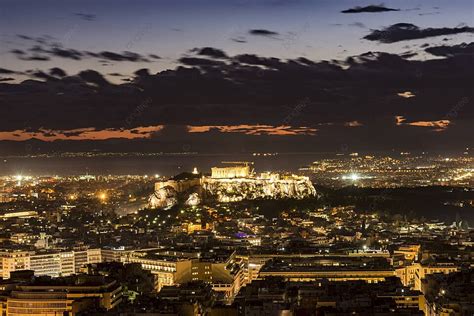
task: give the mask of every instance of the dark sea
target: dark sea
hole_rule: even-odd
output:
[[[255,156],[251,154],[165,154],[153,156],[105,156],[83,157],[6,157],[0,159],[0,176],[12,175],[51,176],[56,175],[60,176],[89,174],[94,175],[153,175],[172,176],[185,171],[192,171],[195,166],[203,173],[210,172],[211,167],[219,165],[223,162],[232,162],[249,161],[254,162],[254,167],[256,172],[269,171],[281,171],[296,172],[300,167],[309,165],[316,160],[328,157],[335,157],[335,154],[306,153],[293,153],[262,156]]]

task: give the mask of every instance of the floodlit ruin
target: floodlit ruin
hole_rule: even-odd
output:
[[[192,206],[198,205],[205,199],[212,199],[222,202],[235,202],[244,200],[263,199],[281,199],[290,198],[301,199],[316,195],[316,190],[308,177],[291,174],[284,174],[269,172],[256,174],[251,167],[251,163],[231,163],[234,165],[228,166],[211,168],[211,175],[203,175],[197,172],[189,173],[183,173],[167,180],[155,183],[155,191],[151,196],[149,200],[150,207],[155,208],[168,208],[178,203],[181,199],[185,205]]]

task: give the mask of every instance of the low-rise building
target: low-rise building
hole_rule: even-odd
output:
[[[97,309],[110,310],[116,307],[122,301],[122,287],[114,280],[106,277],[81,275],[75,276],[50,279],[44,277],[36,278],[30,283],[17,285],[6,297],[6,315],[12,316],[29,315],[64,315],[73,316],[90,308]]]
[[[395,274],[400,278],[402,282],[405,286],[409,286],[416,290],[421,290],[422,280],[428,275],[436,273],[442,273],[447,274],[452,273],[458,271],[459,267],[452,263],[436,263],[428,264],[414,263],[414,264],[404,267],[396,269]]]
[[[215,259],[201,259],[199,253],[188,253],[169,251],[146,250],[148,251],[136,251],[127,253],[121,260],[125,263],[140,263],[143,269],[148,270],[155,275],[156,290],[159,291],[165,286],[171,286],[191,282],[202,281],[211,285],[215,291],[224,292],[226,297],[233,297],[244,283],[244,277],[243,270],[240,266],[232,261],[232,256],[222,261]]]
[[[474,315],[474,269],[465,269],[458,272],[448,274],[438,273],[428,275],[421,281],[421,290],[424,295],[424,311],[426,316],[444,315],[449,316],[453,315],[457,316],[466,315]]]
[[[371,283],[375,283],[383,281],[387,278],[395,275],[394,271],[386,259],[377,257],[373,258],[357,257],[324,257],[322,258],[304,258],[276,259],[269,261],[260,269],[258,278],[263,279],[271,277],[281,277],[288,281],[315,281],[325,279],[332,281],[349,281],[362,280]]]

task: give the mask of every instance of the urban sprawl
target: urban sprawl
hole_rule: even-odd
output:
[[[168,178],[157,175],[4,176],[0,178],[0,315],[461,315],[474,315],[474,230],[466,213],[473,207],[473,158],[467,155],[459,157],[431,157],[402,154],[395,157],[354,154],[319,160],[300,168],[297,174],[282,171],[256,172],[253,162],[229,161],[204,172],[195,168]],[[412,193],[414,189],[425,204],[436,203],[451,210],[449,214],[417,213],[409,202]],[[391,207],[393,201],[401,201],[400,208]]]

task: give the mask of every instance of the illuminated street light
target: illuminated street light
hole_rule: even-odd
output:
[[[103,192],[99,194],[99,198],[101,201],[105,201],[107,198],[107,194],[104,192]]]
[[[356,181],[360,179],[360,176],[357,174],[354,173],[350,175],[350,179],[354,181]]]
[[[350,173],[352,174],[342,176],[343,181],[344,180],[348,180],[357,181],[362,178],[361,177],[359,174],[355,173]]]

